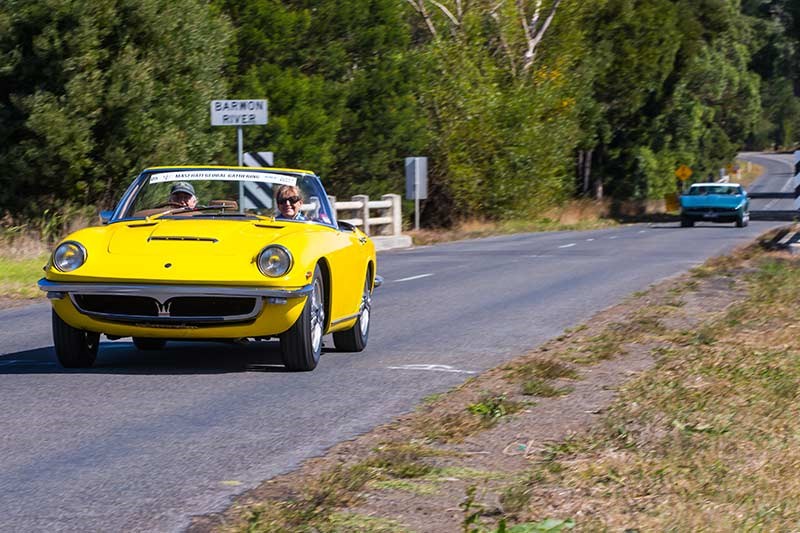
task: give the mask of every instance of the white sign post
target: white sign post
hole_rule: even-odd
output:
[[[238,152],[238,166],[243,166],[243,126],[266,125],[268,121],[268,107],[267,100],[212,100],[210,104],[211,120],[211,126],[237,126]]]

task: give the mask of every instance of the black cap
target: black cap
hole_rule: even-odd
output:
[[[190,183],[186,182],[178,182],[172,186],[171,190],[171,194],[173,194],[181,192],[189,194],[195,197],[195,191],[193,187]]]

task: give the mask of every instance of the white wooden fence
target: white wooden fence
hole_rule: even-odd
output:
[[[381,200],[369,200],[368,195],[357,195],[352,197],[350,201],[337,201],[335,197],[329,196],[330,202],[336,212],[337,220],[344,221],[358,227],[367,234],[371,236],[399,236],[402,232],[401,195],[396,194],[381,195]]]

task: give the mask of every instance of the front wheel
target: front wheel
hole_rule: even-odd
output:
[[[738,216],[736,223],[736,227],[740,227],[740,228],[748,226],[749,222],[749,212],[744,212]]]
[[[694,220],[688,217],[683,216],[685,217],[681,217],[681,227],[693,227],[694,225]]]
[[[325,324],[324,284],[319,265],[315,269],[312,284],[312,290],[306,301],[302,313],[292,327],[280,336],[280,345],[283,363],[287,369],[294,371],[310,371],[316,367],[320,358]]]
[[[63,368],[84,368],[91,367],[95,362],[99,344],[99,334],[74,328],[62,320],[53,309],[52,314],[52,328],[55,351],[58,360]]]
[[[370,321],[371,304],[370,277],[368,272],[363,288],[362,297],[358,317],[354,326],[347,330],[333,333],[333,338],[334,344],[337,350],[351,352],[359,352],[364,350],[368,341]]]

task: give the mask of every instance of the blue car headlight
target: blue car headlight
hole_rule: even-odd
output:
[[[78,268],[84,264],[87,258],[87,253],[84,247],[79,243],[75,241],[66,241],[58,246],[54,252],[52,258],[53,266],[58,270],[62,272],[69,272]]]
[[[292,256],[288,249],[282,246],[276,245],[270,245],[263,249],[259,254],[257,260],[258,267],[261,273],[269,277],[280,277],[286,274],[291,269],[293,262]]]

